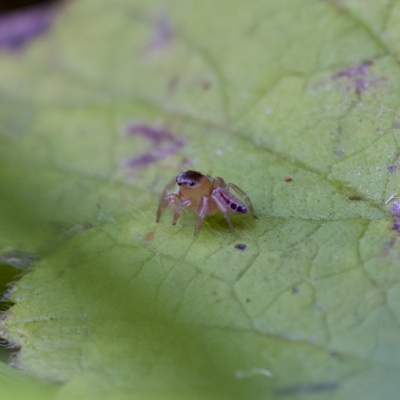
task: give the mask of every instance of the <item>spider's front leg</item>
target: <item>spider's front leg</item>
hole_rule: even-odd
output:
[[[203,220],[207,213],[208,207],[209,198],[207,196],[203,196],[201,199],[200,204],[198,210],[198,215],[196,223],[195,231],[194,232],[194,236],[197,236],[198,233]]]
[[[183,201],[177,209],[174,214],[174,218],[172,224],[175,225],[176,225],[178,219],[183,210],[191,206],[194,202],[194,200],[192,199],[187,199]],[[181,201],[180,198],[179,201]]]
[[[159,222],[163,210],[172,202],[174,202],[176,195],[174,194],[167,195],[167,194],[176,184],[175,178],[166,185],[161,195],[159,202],[158,209],[157,208],[156,222]]]
[[[180,206],[182,202],[179,197],[175,194],[171,194],[161,199],[160,200],[159,206],[157,212],[156,218],[156,222],[159,222],[161,217],[162,212],[172,203],[173,203],[179,207]]]

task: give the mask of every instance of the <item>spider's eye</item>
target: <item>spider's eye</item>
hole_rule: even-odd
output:
[[[176,183],[180,186],[188,188],[192,187],[196,187],[197,184],[200,184],[200,182],[203,176],[201,173],[194,171],[189,170],[187,171],[181,172],[176,178]]]

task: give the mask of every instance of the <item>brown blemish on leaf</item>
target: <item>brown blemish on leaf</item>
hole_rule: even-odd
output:
[[[65,274],[65,270],[63,269],[61,270],[57,273],[57,277],[60,278],[62,278]]]
[[[344,358],[342,354],[336,351],[332,351],[331,353],[330,351],[330,355],[331,357],[340,361],[342,361]]]
[[[185,156],[181,161],[179,165],[179,170],[186,170],[193,166],[193,162],[187,158]]]
[[[362,196],[358,195],[352,195],[348,197],[350,199],[348,200],[355,201],[361,201],[365,199]]]
[[[202,81],[201,86],[204,90],[209,90],[211,87],[211,82],[207,80],[203,80],[205,81]]]
[[[179,84],[180,80],[178,76],[174,76],[170,78],[168,82],[167,89],[168,93],[171,95],[175,92]]]
[[[88,223],[78,224],[74,226],[69,229],[65,230],[64,233],[67,237],[72,237],[81,233],[93,227],[93,226],[91,223],[87,222]]]
[[[290,176],[286,176],[284,179],[285,182],[290,182],[294,179]]]
[[[211,89],[213,83],[211,79],[203,77],[197,77],[192,80],[192,85],[197,89],[199,88],[205,91],[207,91]]]
[[[149,140],[151,149],[145,153],[128,161],[128,166],[131,168],[145,167],[159,160],[175,154],[183,147],[186,142],[184,138],[173,135],[169,130],[159,127],[149,125],[142,123],[131,123],[126,126],[125,132],[129,136],[141,136]]]
[[[343,0],[327,0],[327,3],[332,5],[339,13],[341,13],[345,12],[346,9],[342,1]]]
[[[151,242],[153,241],[155,236],[155,232],[151,231],[153,232],[148,232],[150,233],[146,234],[145,239],[147,242]]]

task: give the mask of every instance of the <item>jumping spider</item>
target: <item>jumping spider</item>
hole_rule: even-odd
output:
[[[181,173],[166,186],[161,196],[157,212],[156,222],[159,222],[162,211],[171,205],[174,212],[174,216],[172,224],[175,225],[182,211],[186,209],[193,211],[197,210],[197,220],[194,235],[198,234],[202,221],[206,215],[211,215],[220,210],[226,219],[231,230],[234,229],[229,217],[228,213],[246,213],[247,209],[243,203],[228,190],[232,189],[243,198],[245,203],[253,216],[256,218],[252,204],[248,195],[242,190],[234,184],[226,182],[220,177],[211,178],[210,176],[201,174],[200,172],[188,170]],[[175,185],[177,185],[175,193],[167,194]]]

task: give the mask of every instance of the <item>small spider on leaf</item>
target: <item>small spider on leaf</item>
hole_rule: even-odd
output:
[[[247,213],[248,208],[254,218],[257,218],[249,197],[246,193],[234,184],[226,182],[220,177],[213,178],[196,171],[187,170],[181,173],[166,186],[161,196],[157,212],[156,222],[159,222],[163,211],[170,205],[174,212],[174,216],[172,224],[175,225],[182,211],[186,209],[193,211],[197,210],[197,220],[194,235],[198,234],[202,221],[206,215],[211,215],[220,210],[226,219],[231,230],[234,229],[229,217],[229,213]],[[247,207],[235,196],[230,193],[229,189],[233,190],[243,198]],[[168,194],[176,184],[177,185],[174,193]]]

